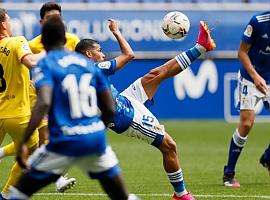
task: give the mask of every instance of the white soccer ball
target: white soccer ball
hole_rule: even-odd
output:
[[[169,38],[174,39],[179,39],[185,37],[188,32],[189,32],[190,26],[190,22],[187,16],[181,12],[177,11],[172,11],[174,12],[168,12],[170,13],[166,14],[164,18],[163,17],[162,28],[163,31]]]

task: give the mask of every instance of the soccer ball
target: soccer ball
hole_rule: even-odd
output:
[[[187,16],[181,12],[175,11],[171,12],[168,12],[170,13],[166,14],[164,18],[163,17],[162,28],[163,31],[169,38],[174,39],[179,39],[185,37],[188,32],[190,28],[190,22]]]

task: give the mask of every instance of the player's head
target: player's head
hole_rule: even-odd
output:
[[[10,19],[9,15],[8,15],[6,10],[2,8],[0,8],[0,34],[4,35],[5,36],[12,36],[11,26],[10,23]]]
[[[44,4],[43,4],[40,10],[40,22],[42,26],[43,26],[46,21],[50,15],[57,15],[61,16],[61,6],[55,2],[48,2]]]
[[[42,36],[41,41],[44,46],[44,47],[47,52],[51,50],[60,49],[64,48],[64,45],[66,41],[65,33],[65,29],[64,24],[60,16],[58,15],[52,15],[47,19],[42,28]]]
[[[105,56],[100,45],[98,41],[91,39],[83,39],[76,45],[75,50],[75,51],[82,54],[95,61],[96,62],[101,62],[105,60]]]

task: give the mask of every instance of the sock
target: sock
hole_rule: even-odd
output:
[[[4,148],[2,148],[4,147],[0,148],[0,158],[1,160],[4,156]]]
[[[177,196],[181,196],[188,193],[187,192],[187,191],[185,187],[184,182],[183,176],[181,168],[177,171],[172,173],[167,173],[167,174],[174,189],[174,191]]]
[[[225,169],[224,173],[228,173],[235,172],[235,169],[237,161],[244,146],[246,142],[247,138],[248,137],[241,137],[238,131],[238,129],[236,129],[232,136],[229,152],[229,155],[227,167]]]
[[[10,188],[10,199],[13,200],[13,199],[16,200],[24,200],[29,199],[29,197],[20,191],[16,188],[12,186]]]
[[[8,180],[5,185],[1,193],[9,194],[9,190],[10,186],[15,185],[15,184],[18,180],[22,174],[22,170],[20,166],[19,166],[17,162],[13,165],[13,166],[10,173]]]
[[[0,198],[0,199],[4,198],[5,199],[9,199],[9,195],[7,193],[3,192],[1,192],[1,196],[3,198]]]
[[[4,156],[10,156],[15,155],[16,151],[15,153],[15,147],[13,142],[3,147],[4,151],[3,149],[4,153]]]
[[[268,147],[265,151],[264,154],[265,161],[266,160],[270,160],[270,143]]]
[[[182,70],[184,70],[194,61],[202,54],[205,52],[206,52],[204,48],[204,47],[200,46],[202,45],[196,44],[195,46],[184,52],[176,56],[175,57],[175,58],[179,65]]]

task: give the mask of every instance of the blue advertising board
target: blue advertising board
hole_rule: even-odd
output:
[[[225,119],[231,122],[238,121],[239,112],[235,106],[235,102],[237,99],[237,72],[240,66],[238,59],[216,59],[212,60],[208,59],[206,60],[197,60],[188,68],[183,72],[178,75],[163,82],[160,87],[154,99],[155,101],[154,105],[150,110],[160,118],[165,119]],[[153,68],[164,63],[167,60],[135,60],[129,64],[122,70],[115,75],[111,79],[117,88],[121,91],[138,78],[146,73]],[[269,121],[270,119],[269,112],[264,108],[262,104],[259,104],[256,111],[258,115],[257,120],[260,121]]]

